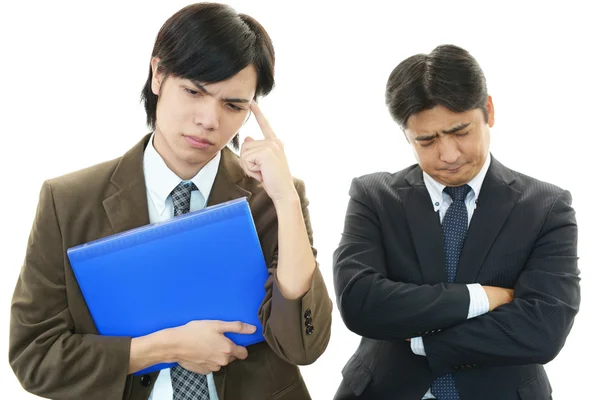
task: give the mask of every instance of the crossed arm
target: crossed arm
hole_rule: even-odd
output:
[[[558,196],[548,215],[530,256],[514,287],[514,300],[507,303],[508,298],[498,288],[484,287],[490,303],[490,311],[475,318],[467,319],[470,301],[467,285],[454,283],[440,283],[433,285],[421,285],[393,281],[388,278],[379,219],[371,200],[359,181],[354,181],[350,192],[351,196],[342,240],[334,256],[334,283],[341,315],[349,329],[362,336],[382,340],[404,340],[424,335],[423,340],[430,366],[435,374],[442,375],[464,365],[486,367],[538,363],[546,363],[555,357],[563,346],[577,312],[580,300],[576,250],[577,230],[570,194],[565,191]]]

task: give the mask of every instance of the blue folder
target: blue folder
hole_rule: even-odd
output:
[[[255,334],[225,333],[237,345],[247,346],[264,340],[258,312],[265,295],[264,285],[269,275],[247,199],[241,198],[175,217],[166,221],[144,226],[73,247],[67,250],[68,257],[92,317],[100,335],[139,337],[167,328],[183,325],[190,321],[203,319],[245,322],[257,326]],[[147,368],[136,375],[155,371],[177,365],[164,363]]]

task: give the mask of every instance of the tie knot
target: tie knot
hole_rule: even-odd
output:
[[[453,201],[464,201],[469,192],[470,192],[471,188],[468,184],[465,184],[465,185],[453,187],[445,187],[444,191],[451,197]]]
[[[194,190],[198,190],[196,186],[193,182],[189,181],[181,181],[173,190],[171,193],[172,195],[179,194],[185,194],[185,193],[189,194]]]
[[[186,210],[185,212],[189,211],[190,204],[191,192],[194,190],[198,190],[196,186],[193,182],[189,181],[182,181],[175,187],[171,193],[173,203],[176,209]]]

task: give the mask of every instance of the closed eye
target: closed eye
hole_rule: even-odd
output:
[[[233,111],[239,111],[244,110],[240,107],[235,105],[236,104],[231,103],[227,103],[226,106]]]
[[[184,88],[185,91],[189,94],[193,96],[203,95],[202,94],[202,93],[196,90],[191,89],[187,88]]]

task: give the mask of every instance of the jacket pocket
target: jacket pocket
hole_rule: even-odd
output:
[[[273,400],[282,400],[287,399],[291,400],[300,399],[311,399],[307,392],[303,384],[303,380],[300,379],[274,393],[272,397]]]
[[[547,377],[545,373],[541,373],[534,378],[527,382],[518,389],[519,396],[521,400],[550,400],[552,391],[551,386]]]
[[[346,364],[342,370],[342,374],[344,382],[352,391],[356,396],[360,396],[365,389],[372,380],[373,378],[373,374],[369,368],[365,366],[357,356],[353,355]]]

